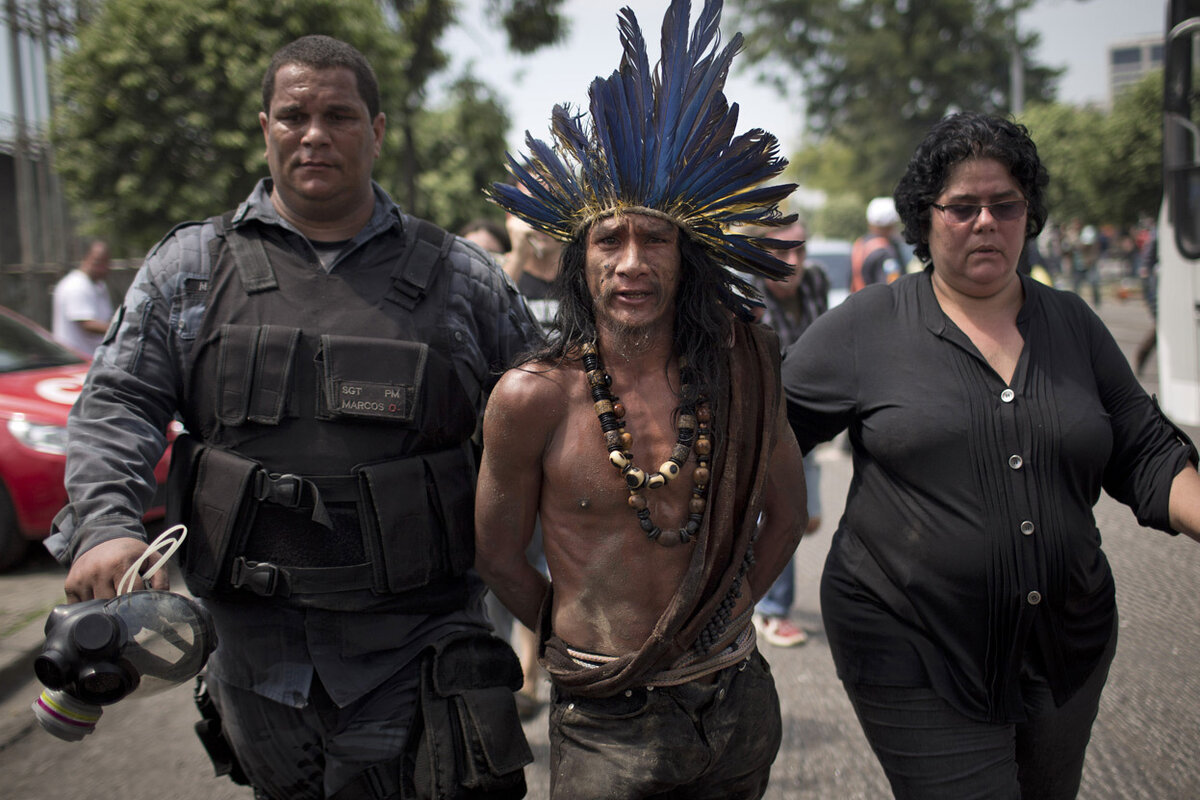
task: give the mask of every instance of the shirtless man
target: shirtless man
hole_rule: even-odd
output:
[[[501,378],[490,398],[484,422],[484,451],[476,498],[477,568],[505,605],[542,637],[542,660],[554,683],[550,728],[552,798],[635,798],[666,793],[687,798],[759,798],[765,790],[781,734],[778,700],[768,666],[754,646],[753,607],[790,558],[806,523],[802,460],[780,404],[777,338],[766,327],[741,321],[746,308],[729,288],[744,288],[722,265],[779,276],[788,269],[765,252],[742,249],[751,241],[704,235],[713,228],[614,191],[590,208],[574,208],[570,174],[548,172],[545,160],[516,167],[521,183],[546,187],[539,198],[493,186],[496,202],[565,243],[559,277],[558,337]],[[529,564],[524,553],[539,513],[551,582]],[[779,221],[772,205],[762,218]],[[724,197],[737,187],[716,189]]]

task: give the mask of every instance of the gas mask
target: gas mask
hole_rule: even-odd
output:
[[[209,613],[188,597],[164,591],[142,590],[105,600],[100,599],[55,607],[46,622],[46,642],[33,668],[46,690],[34,705],[35,716],[45,729],[62,739],[77,740],[91,731],[100,715],[100,706],[116,703],[137,689],[146,695],[182,683],[198,674],[218,643]]]
[[[153,573],[162,568],[187,535],[184,526],[176,526],[158,537],[118,583],[117,597],[56,606],[51,612],[45,626],[46,642],[33,667],[45,689],[32,707],[38,721],[49,733],[68,741],[77,741],[93,731],[105,705],[113,704],[138,689],[144,696],[176,685],[197,676],[218,643],[211,617],[203,607],[183,595],[157,590],[130,591],[138,579],[145,587]],[[140,571],[148,556],[166,550],[145,574]]]

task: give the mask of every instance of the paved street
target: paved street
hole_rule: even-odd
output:
[[[1121,617],[1120,643],[1093,737],[1080,796],[1084,800],[1195,800],[1200,797],[1200,638],[1200,548],[1194,542],[1139,528],[1129,511],[1105,496],[1096,510],[1106,549],[1116,575]],[[121,800],[182,799],[249,800],[250,792],[214,778],[191,728],[195,715],[186,688],[149,698],[133,697],[107,709],[96,733],[81,744],[65,744],[21,723],[40,688],[31,682],[9,694],[0,708],[0,795],[12,800],[76,797]],[[764,646],[773,667],[783,700],[784,742],[767,796],[773,800],[889,798],[884,778],[868,749],[835,675],[822,628],[817,599],[817,581],[849,480],[849,459],[835,446],[821,451],[823,523],[819,533],[801,543],[797,558],[798,602],[794,617],[811,632],[808,645],[787,651]],[[44,559],[24,574],[0,577],[0,648],[20,625],[12,620],[40,612],[38,601],[53,603],[62,572]],[[1100,310],[1129,355],[1151,322],[1139,299],[1112,301]],[[530,799],[546,798],[548,750],[545,713],[526,726],[537,760],[530,772]],[[1148,388],[1153,389],[1154,371],[1147,373]]]

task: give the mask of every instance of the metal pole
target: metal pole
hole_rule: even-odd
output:
[[[44,198],[45,210],[43,229],[48,237],[45,252],[46,260],[62,265],[67,264],[69,258],[68,247],[69,233],[61,184],[58,180],[54,169],[53,148],[50,141],[50,134],[55,112],[54,86],[50,77],[54,54],[50,28],[48,0],[39,0],[42,34],[42,68],[45,77],[44,84],[46,95],[44,126],[42,167],[46,182]]]
[[[14,125],[15,131],[14,166],[17,201],[16,205],[17,225],[22,264],[35,263],[32,229],[36,223],[31,217],[35,215],[34,183],[30,162],[25,117],[24,83],[18,9],[16,0],[5,0],[5,8],[8,21],[10,44],[10,61],[14,102]]]
[[[1019,42],[1018,19],[1018,0],[1012,0],[1011,20],[1012,26],[1010,77],[1010,100],[1011,112],[1015,117],[1023,113],[1024,103],[1024,76],[1023,59]]]

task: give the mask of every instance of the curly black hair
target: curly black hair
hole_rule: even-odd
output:
[[[906,241],[915,246],[915,255],[924,263],[930,262],[929,238],[931,207],[945,187],[953,168],[961,162],[976,158],[993,158],[1008,167],[1028,203],[1026,237],[1037,236],[1043,229],[1048,215],[1045,192],[1050,176],[1038,157],[1036,146],[1025,127],[1007,119],[979,113],[962,112],[947,116],[933,126],[915,151],[894,193],[895,206],[904,226],[903,234]]]

